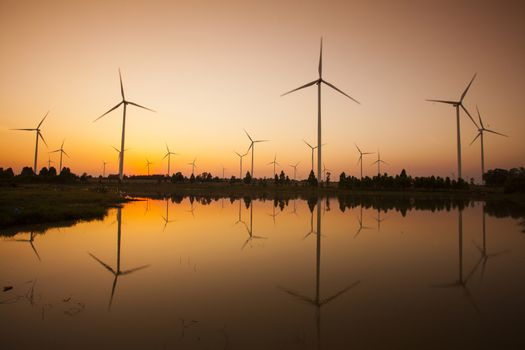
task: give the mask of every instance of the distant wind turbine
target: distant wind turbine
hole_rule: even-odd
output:
[[[244,157],[248,154],[249,148],[248,151],[244,154],[241,155],[241,154],[235,151],[233,152],[238,155],[240,159],[240,168],[239,179],[242,179],[242,171],[243,165],[242,167],[243,161],[242,162],[243,158]]]
[[[48,169],[52,168],[51,167],[51,163],[53,163],[55,162],[51,160],[49,154],[48,157]]]
[[[40,122],[37,126],[36,128],[10,129],[12,130],[31,131],[35,131],[36,133],[36,141],[35,148],[34,165],[33,170],[36,175],[37,172],[37,165],[38,149],[39,137],[43,141],[47,148],[47,144],[41,132],[40,128],[42,124],[50,112],[48,111]]]
[[[508,137],[507,135],[491,130],[485,128],[480,115],[479,108],[476,106],[477,111],[480,124],[480,126],[475,125],[478,127],[478,133],[471,143],[469,144],[471,145],[475,142],[478,137],[480,138],[481,150],[481,167],[482,173],[481,175],[482,183],[484,183],[483,176],[485,172],[484,161],[484,133],[485,131],[496,134],[501,136]]]
[[[246,130],[244,130],[251,143],[248,149],[248,152],[251,148],[251,175],[253,179],[255,179],[254,172],[254,151],[255,143],[266,142],[270,140],[253,140]]]
[[[377,153],[378,155],[378,159],[370,165],[372,165],[377,164],[378,170],[378,176],[382,175],[381,174],[381,172],[380,167],[381,163],[388,165],[388,163],[384,161],[380,158],[380,154],[379,149]]]
[[[194,174],[194,170],[196,166],[195,164],[196,158],[190,163],[187,164],[192,166],[192,175]]]
[[[168,165],[167,174],[169,177],[171,173],[170,170],[170,165],[171,155],[179,155],[176,153],[171,152],[166,142],[166,148],[167,152],[163,158],[162,160],[165,160],[163,159],[168,158]]]
[[[449,104],[456,108],[456,113],[457,135],[457,153],[458,175],[458,179],[463,177],[462,176],[461,149],[460,123],[460,108],[462,108],[474,124],[479,129],[476,123],[468,111],[463,104],[463,101],[468,91],[476,76],[475,73],[470,82],[462,94],[459,101],[437,100],[427,99],[427,101],[434,102]]]
[[[315,146],[315,147],[309,144],[307,141],[303,140],[303,141],[311,150],[311,169],[313,172],[314,168],[314,150],[318,148],[318,146]]]
[[[330,83],[326,81],[322,78],[322,37],[321,39],[319,65],[318,71],[319,73],[319,78],[315,80],[297,88],[287,92],[280,96],[284,96],[291,93],[296,91],[313,85],[317,85],[318,89],[318,139],[317,145],[318,145],[318,164],[317,178],[321,179],[322,150],[321,115],[321,83],[323,83],[347,97],[353,101],[359,104],[359,102]],[[319,184],[320,187],[320,181]]]
[[[362,152],[359,147],[358,147],[356,143],[355,145],[357,149],[360,154],[359,158],[358,159],[358,163],[360,163],[360,177],[362,180],[363,170],[362,162],[363,160],[363,155],[373,154],[373,152]]]
[[[109,163],[104,161],[103,161],[103,177],[105,177],[106,165]]]
[[[280,166],[280,165],[276,160],[276,154],[274,155],[274,159],[273,161],[268,163],[267,165],[273,165],[273,169],[274,179],[276,175],[276,165]]]
[[[121,73],[119,68],[119,74],[121,91],[122,101],[95,120],[94,119],[94,123],[109,113],[116,109],[121,105],[123,105],[123,120],[122,125],[121,150],[119,160],[119,178],[121,182],[123,179],[124,158],[125,146],[125,134],[126,116],[127,104],[132,105],[144,109],[154,112],[154,110],[126,100],[125,97]]]
[[[297,166],[299,165],[300,161],[298,162],[294,165],[290,165],[292,164],[288,165],[294,169],[294,182],[296,179]]]
[[[154,164],[151,162],[146,158],[146,164],[145,168],[147,168],[147,175],[150,176],[150,165]]]
[[[61,172],[62,168],[62,158],[64,154],[69,158],[69,155],[65,152],[63,148],[65,140],[63,140],[63,141],[60,148],[56,150],[49,152],[52,153],[60,152],[59,169],[59,173]]]
[[[323,161],[323,171],[324,181],[326,181],[327,172],[330,172],[333,171],[327,168],[326,167]]]

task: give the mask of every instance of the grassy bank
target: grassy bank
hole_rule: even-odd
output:
[[[38,185],[25,185],[14,187],[0,186],[0,232],[5,234],[11,232],[7,228],[30,229],[39,230],[41,224],[61,223],[65,224],[81,220],[103,218],[108,208],[116,206],[126,200],[114,191],[98,192],[91,186],[74,185],[70,186]]]

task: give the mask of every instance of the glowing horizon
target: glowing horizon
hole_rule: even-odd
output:
[[[487,135],[485,142],[486,169],[523,167],[525,119],[521,111],[522,93],[525,87],[525,33],[520,16],[525,5],[518,2],[504,6],[450,2],[437,5],[381,2],[376,4],[337,2],[318,4],[272,1],[255,5],[231,0],[220,4],[210,1],[198,5],[175,1],[137,2],[94,2],[84,4],[56,1],[49,3],[1,3],[0,8],[0,38],[5,54],[0,59],[0,167],[12,167],[17,174],[23,166],[33,166],[34,133],[8,130],[12,128],[34,128],[48,109],[50,113],[41,129],[50,149],[40,144],[37,170],[47,165],[48,152],[57,149],[65,138],[64,150],[72,157],[62,161],[76,173],[102,174],[102,162],[107,161],[106,174],[118,172],[117,155],[112,146],[120,148],[122,113],[119,109],[93,124],[94,120],[115,105],[120,99],[118,71],[121,67],[127,99],[157,110],[156,114],[134,108],[127,109],[125,175],[146,175],[146,157],[152,162],[151,174],[166,174],[167,160],[162,161],[167,141],[172,152],[181,154],[171,158],[171,172],[192,173],[189,164],[196,157],[197,173],[207,171],[217,175],[238,176],[240,162],[234,151],[244,153],[250,144],[243,128],[256,138],[272,141],[256,147],[255,177],[272,177],[274,153],[286,174],[293,178],[292,165],[300,161],[296,177],[305,179],[310,169],[310,151],[302,140],[317,144],[317,101],[315,89],[304,89],[282,99],[279,95],[316,78],[319,55],[319,37],[324,36],[323,77],[361,102],[359,106],[329,89],[323,89],[323,161],[332,171],[332,180],[337,180],[340,173],[359,176],[357,143],[363,151],[379,152],[388,164],[381,171],[396,174],[404,168],[412,175],[450,175],[456,172],[456,130],[454,109],[424,99],[457,99],[474,73],[479,73],[464,102],[475,119],[478,104],[486,126],[510,136]],[[480,178],[480,151],[478,141],[469,146],[477,131],[469,119],[462,115],[463,178]],[[376,175],[375,154],[364,158],[363,175]],[[250,156],[243,160],[243,174],[250,168]],[[58,167],[58,152],[50,156]]]

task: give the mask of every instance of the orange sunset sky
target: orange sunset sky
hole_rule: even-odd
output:
[[[243,127],[256,138],[272,140],[256,147],[255,176],[272,176],[273,170],[268,164],[277,153],[277,160],[291,176],[290,164],[301,161],[297,176],[305,177],[310,168],[310,152],[301,140],[317,143],[317,92],[315,86],[281,98],[281,94],[317,78],[320,36],[324,38],[323,77],[362,103],[358,105],[323,86],[323,162],[337,177],[341,171],[358,176],[356,142],[364,151],[379,152],[388,165],[383,170],[395,174],[405,167],[412,175],[449,175],[456,172],[456,137],[455,110],[449,106],[424,101],[428,98],[457,100],[475,72],[479,74],[464,102],[473,115],[478,104],[486,125],[511,137],[485,136],[486,168],[524,166],[525,98],[525,5],[524,1],[122,1],[0,1],[0,167],[13,167],[16,172],[33,164],[35,133],[8,130],[35,127],[48,109],[51,113],[41,128],[50,149],[40,143],[39,169],[47,164],[48,151],[57,149],[65,137],[65,149],[71,157],[63,162],[76,173],[101,174],[103,161],[108,161],[108,172],[118,172],[116,152],[110,146],[120,147],[122,113],[119,109],[93,124],[96,118],[120,101],[118,67],[122,70],[127,99],[157,110],[156,114],[129,106],[127,120],[125,174],[145,174],[145,158],[153,162],[151,173],[166,173],[165,142],[180,156],[172,157],[172,171],[192,172],[187,164],[197,157],[197,172],[208,171],[220,176],[224,164],[227,176],[238,175],[238,158],[232,151],[244,152],[249,146]],[[469,119],[462,114],[463,178],[480,177],[480,144],[469,145],[477,131]],[[375,154],[364,159],[365,175],[376,173]],[[246,157],[245,171],[251,160]],[[57,153],[50,155],[58,163]]]

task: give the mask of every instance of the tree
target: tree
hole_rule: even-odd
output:
[[[317,186],[318,184],[318,180],[317,180],[313,171],[314,170],[311,170],[307,181],[308,185],[313,186]]]
[[[247,184],[251,183],[252,179],[252,177],[249,171],[248,171],[245,176],[243,180],[245,184]]]

